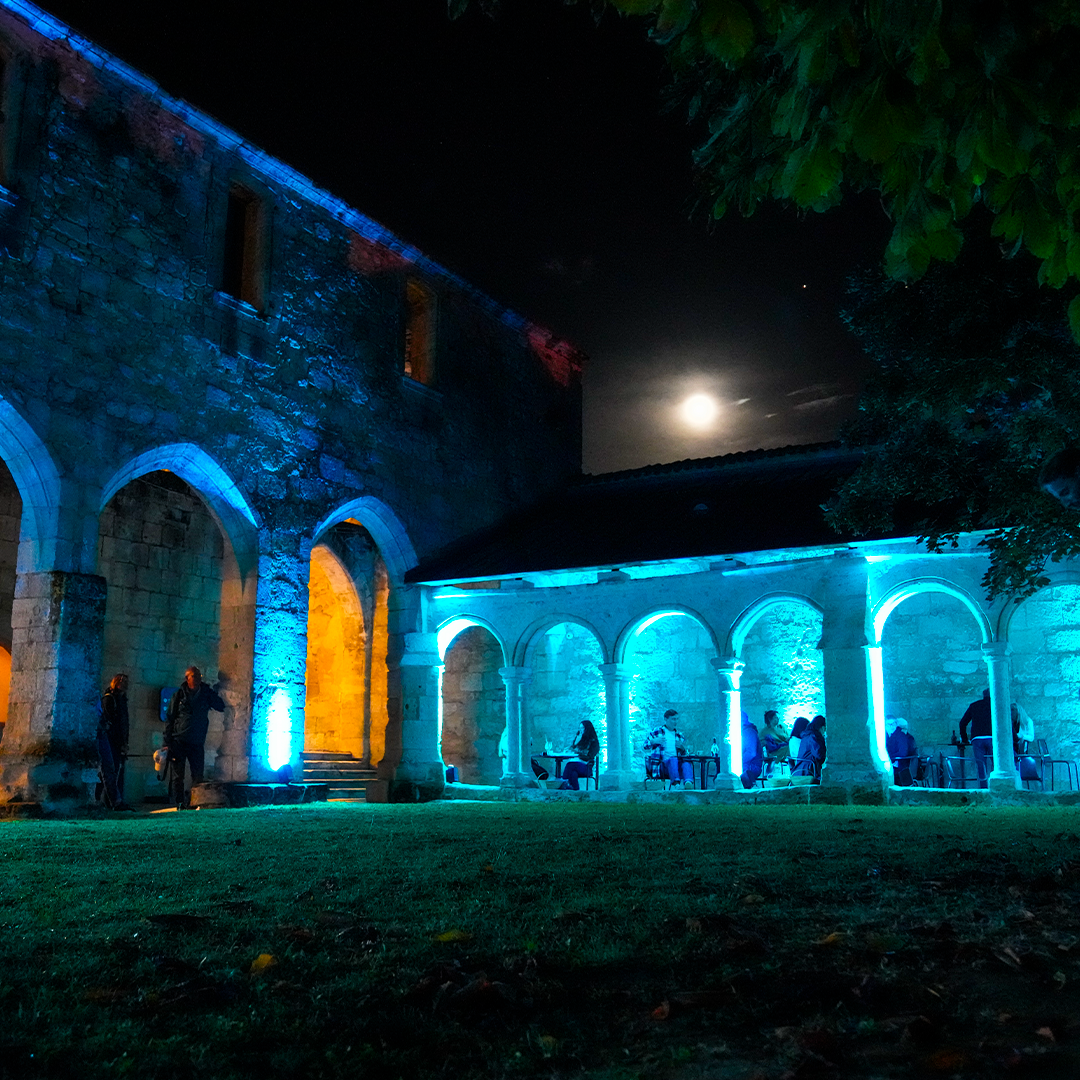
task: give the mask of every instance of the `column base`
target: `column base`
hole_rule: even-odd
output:
[[[641,779],[639,774],[627,771],[617,770],[609,770],[600,774],[598,782],[598,790],[631,790]]]
[[[1018,776],[1010,776],[1006,775],[998,776],[991,772],[988,778],[988,788],[992,793],[1005,794],[1010,794],[1018,790],[1022,790],[1022,784]]]
[[[728,772],[722,772],[716,776],[710,787],[711,790],[720,791],[739,791],[748,790],[744,788],[740,778],[733,775]]]
[[[537,789],[542,786],[536,777],[532,772],[511,772],[504,773],[500,779],[500,787],[517,790],[533,788]]]
[[[45,815],[71,816],[83,813],[94,804],[94,787],[99,779],[96,749],[79,744],[60,746],[55,745],[47,749],[22,749],[0,754],[0,804],[37,804]]]
[[[434,801],[441,798],[446,785],[445,776],[445,765],[440,761],[432,762],[402,762],[396,769],[388,785],[387,797],[389,802],[421,802]]]

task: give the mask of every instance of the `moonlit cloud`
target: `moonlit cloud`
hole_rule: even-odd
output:
[[[797,411],[822,410],[833,407],[854,396],[851,394],[840,394],[799,403],[794,405],[793,409]]]

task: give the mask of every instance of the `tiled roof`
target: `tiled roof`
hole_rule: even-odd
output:
[[[838,545],[847,541],[826,523],[820,508],[860,463],[862,453],[833,443],[735,454],[717,458],[691,460],[584,478],[554,496],[427,559],[406,576],[409,582],[457,581],[559,570],[612,567],[683,558],[717,557],[775,549]]]

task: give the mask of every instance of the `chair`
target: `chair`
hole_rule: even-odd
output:
[[[1044,766],[1046,759],[1041,756],[1026,754],[1017,756],[1015,760],[1018,773],[1026,789],[1030,784],[1038,783],[1040,789],[1045,789],[1045,779],[1046,775]],[[1051,775],[1051,790],[1053,787],[1053,781]]]
[[[972,786],[978,788],[980,784],[977,764],[974,759],[961,756],[943,756],[944,788],[961,788],[965,789]]]
[[[1038,756],[1044,764],[1049,766],[1050,788],[1053,792],[1055,784],[1054,768],[1059,765],[1065,765],[1071,791],[1080,785],[1080,780],[1076,762],[1066,759],[1054,759],[1050,754],[1046,740],[1036,738],[1035,743]]]

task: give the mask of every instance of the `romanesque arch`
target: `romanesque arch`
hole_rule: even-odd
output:
[[[708,752],[713,742],[724,740],[728,723],[722,709],[718,678],[713,661],[719,657],[715,633],[701,615],[687,608],[655,610],[637,618],[620,634],[615,654],[628,673],[629,713],[629,740],[632,772],[643,776],[644,758],[642,749],[645,736],[662,722],[663,713],[670,707],[680,713],[679,728],[686,737],[692,753]]]
[[[581,722],[587,720],[593,724],[600,742],[599,770],[606,770],[608,740],[605,684],[601,669],[606,659],[598,633],[587,622],[576,618],[554,615],[532,627],[524,648],[524,665],[531,674],[524,691],[526,752],[538,753],[550,744],[555,753],[567,751]]]
[[[822,634],[822,611],[818,605],[803,595],[778,593],[761,598],[745,610],[736,621],[729,636],[731,647],[728,654],[743,663],[740,685],[740,706],[760,729],[765,710],[775,709],[788,728],[796,717],[826,714],[823,661],[820,645]]]
[[[886,715],[905,716],[920,748],[948,744],[968,704],[989,684],[981,647],[992,640],[991,624],[982,608],[968,592],[953,583],[935,577],[905,581],[885,594],[870,611],[871,645],[868,649],[868,676],[873,713],[871,748],[876,763],[884,775],[889,767],[885,745]]]
[[[20,562],[23,572],[32,572],[56,568],[61,554],[57,549],[61,496],[61,486],[58,471],[50,453],[36,433],[8,401],[0,396],[0,456],[9,473],[21,503],[21,528],[16,538],[21,540]]]
[[[499,670],[506,665],[506,648],[492,627],[479,619],[464,614],[444,623],[437,633],[439,655],[443,662],[440,695],[439,737],[443,762],[457,767],[459,780],[464,783],[493,785],[499,782],[505,768],[500,753],[500,740],[506,725],[506,689]]]

